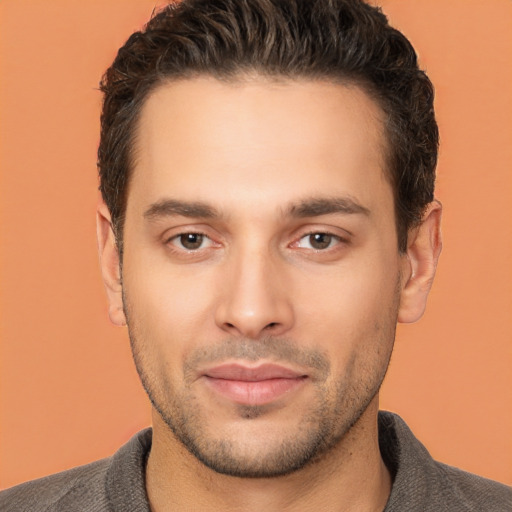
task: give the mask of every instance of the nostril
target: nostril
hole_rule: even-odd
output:
[[[269,323],[265,328],[266,329],[271,329],[278,325],[276,322],[271,322],[273,323]]]

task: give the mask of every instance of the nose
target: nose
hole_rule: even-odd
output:
[[[285,334],[292,326],[294,322],[294,315],[291,300],[291,291],[288,285],[284,270],[270,254],[253,250],[234,256],[227,265],[219,301],[215,314],[215,319],[217,326],[231,335],[257,339],[267,335],[279,336]]]

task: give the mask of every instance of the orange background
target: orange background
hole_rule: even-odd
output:
[[[98,139],[100,95],[96,89],[100,76],[128,35],[148,18],[155,4],[154,0],[4,0],[0,2],[0,26],[1,247],[0,488],[112,454],[132,434],[149,423],[149,406],[132,365],[126,331],[110,326],[96,257],[94,215],[97,193],[95,155]],[[444,204],[444,251],[426,315],[419,324],[400,327],[395,352],[382,395],[382,407],[399,412],[437,459],[512,485],[512,335],[512,65],[512,1],[503,0],[383,0],[382,5],[394,24],[412,40],[437,89],[437,108],[442,140],[437,194]]]

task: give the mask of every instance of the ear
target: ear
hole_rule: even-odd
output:
[[[121,278],[119,254],[112,227],[110,214],[106,205],[103,201],[98,204],[96,217],[97,229],[97,238],[100,264],[103,281],[106,289],[109,306],[109,316],[112,323],[118,326],[122,326],[126,325],[126,319],[124,313],[122,295],[122,283]]]
[[[440,227],[441,222],[442,204],[435,199],[428,207],[419,226],[409,231],[407,252],[404,256],[404,266],[402,272],[402,287],[398,317],[398,321],[402,323],[410,323],[419,320],[425,311],[426,303],[433,281],[442,247]]]

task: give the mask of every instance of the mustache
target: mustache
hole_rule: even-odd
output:
[[[196,349],[187,356],[184,363],[185,380],[188,376],[196,375],[199,368],[223,362],[227,360],[238,360],[253,361],[264,360],[287,365],[291,364],[312,371],[319,380],[323,380],[330,374],[330,363],[328,357],[322,352],[316,349],[301,347],[295,342],[287,338],[269,336],[258,339],[238,338],[228,338],[218,344],[201,347]]]

